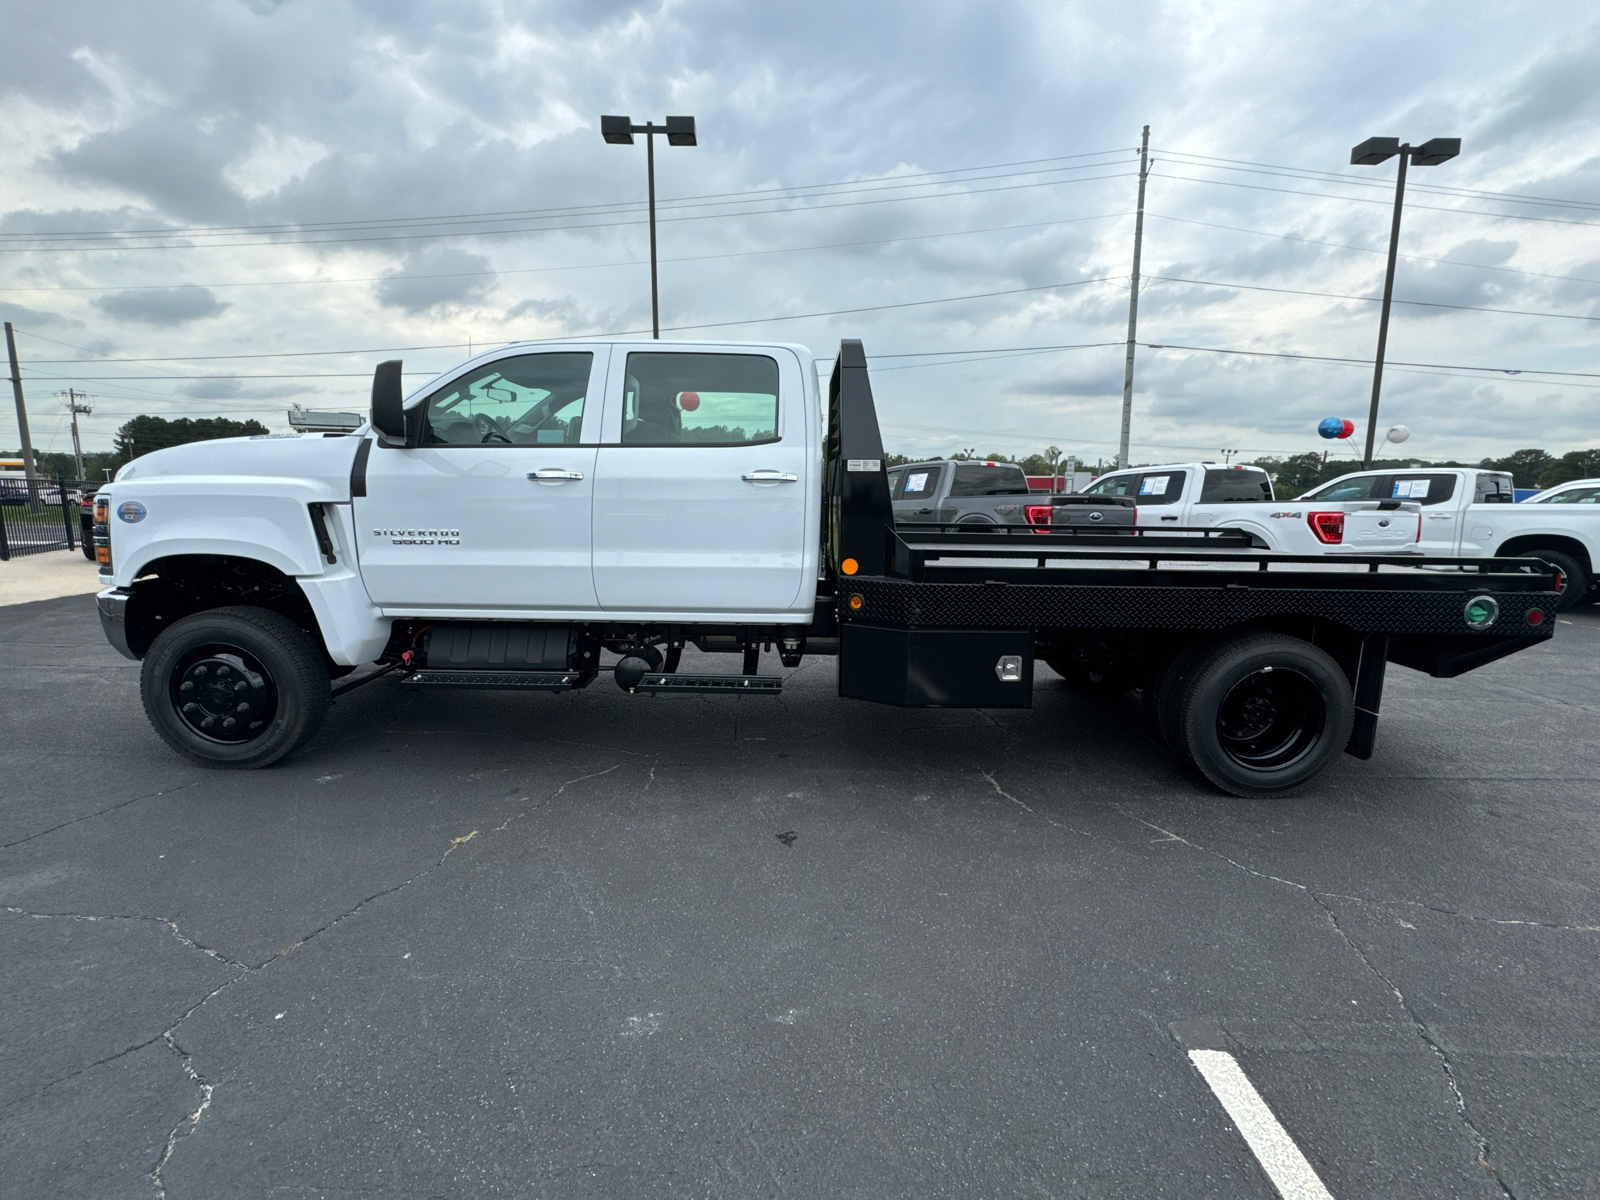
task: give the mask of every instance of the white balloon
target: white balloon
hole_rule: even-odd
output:
[[[1403,425],[1396,425],[1389,429],[1385,439],[1396,444],[1405,442],[1410,436],[1410,431],[1408,427]]]

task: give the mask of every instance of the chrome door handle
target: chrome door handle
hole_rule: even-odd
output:
[[[757,482],[797,482],[799,477],[795,474],[782,472],[772,469],[761,469],[744,473],[741,477],[744,481]]]
[[[545,482],[581,481],[585,476],[580,472],[572,471],[561,468],[550,467],[528,473],[527,478],[532,481]]]

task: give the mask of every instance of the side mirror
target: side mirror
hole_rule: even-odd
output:
[[[391,360],[379,364],[375,370],[371,398],[371,418],[373,426],[387,442],[404,445],[406,440],[406,426],[403,402],[401,360]]]

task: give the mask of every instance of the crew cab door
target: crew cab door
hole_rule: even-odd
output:
[[[595,469],[593,578],[600,606],[607,611],[759,613],[785,611],[798,602],[805,574],[808,478],[816,472],[820,447],[811,446],[799,360],[792,352],[776,349],[736,353],[686,347],[652,346],[649,350],[615,347],[607,398],[605,426]]]
[[[1177,528],[1183,525],[1186,508],[1183,502],[1186,474],[1183,469],[1155,468],[1147,471],[1134,471],[1105,476],[1086,489],[1084,494],[1128,497],[1134,500],[1137,510],[1137,524],[1142,528],[1167,526]]]
[[[1458,477],[1454,472],[1419,471],[1415,472],[1397,472],[1385,478],[1381,493],[1383,498],[1414,502],[1421,505],[1421,525],[1417,546],[1426,555],[1455,556],[1461,540],[1461,526],[1464,510],[1463,498],[1457,494]]]
[[[513,355],[470,367],[432,393],[421,405],[424,423],[419,446],[399,448],[374,444],[367,457],[364,495],[353,496],[360,569],[370,595],[381,606],[413,609],[523,611],[592,610],[597,606],[591,566],[591,505],[607,348],[586,346],[569,350]]]
[[[947,468],[938,463],[911,465],[903,469],[903,483],[891,488],[893,516],[897,522],[934,522],[938,520],[938,505],[942,472]]]

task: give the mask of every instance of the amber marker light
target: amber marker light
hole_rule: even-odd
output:
[[[859,569],[859,563],[853,558],[846,557],[841,564],[841,571],[846,575],[854,576]]]
[[[854,594],[849,599],[848,604],[852,610],[859,610],[863,607],[864,601],[863,597],[859,594]]]

